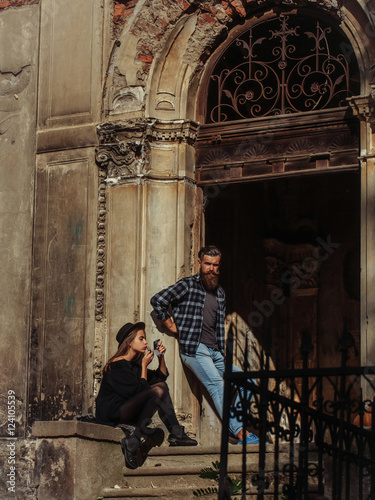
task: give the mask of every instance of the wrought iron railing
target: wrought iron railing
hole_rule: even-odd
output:
[[[247,455],[251,450],[242,447],[242,499],[248,498],[250,492],[258,499],[283,499],[287,500],[315,498],[334,500],[375,500],[375,423],[370,412],[375,400],[367,400],[362,396],[365,392],[373,397],[375,393],[374,381],[375,367],[357,367],[347,366],[347,354],[351,347],[350,336],[346,330],[342,337],[341,366],[332,368],[308,368],[308,359],[311,349],[308,333],[304,331],[301,349],[302,369],[270,370],[270,355],[266,353],[262,367],[257,371],[251,371],[248,362],[248,345],[245,349],[245,359],[242,373],[232,372],[233,350],[233,334],[230,328],[227,345],[219,498],[223,500],[230,497],[227,487],[228,439],[228,426],[230,414],[235,415],[243,422],[243,429],[253,428],[260,438],[259,449],[258,472],[247,474]],[[230,407],[234,389],[239,392],[239,402],[234,409]]]

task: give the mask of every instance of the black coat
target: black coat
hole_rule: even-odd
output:
[[[119,423],[120,417],[120,409],[123,404],[138,393],[150,389],[150,386],[158,382],[166,380],[167,376],[162,373],[159,368],[156,370],[147,370],[147,381],[141,377],[142,368],[140,364],[122,359],[111,363],[108,371],[104,374],[96,401],[96,419],[98,423],[115,426]]]

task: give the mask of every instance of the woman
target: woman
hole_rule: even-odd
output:
[[[126,323],[118,332],[116,338],[119,345],[116,354],[109,359],[103,370],[103,377],[100,389],[96,401],[96,418],[98,423],[115,426],[121,423],[131,424],[135,426],[134,432],[122,442],[123,450],[127,467],[133,469],[138,468],[137,453],[143,438],[154,439],[154,445],[161,444],[164,437],[163,432],[161,442],[155,437],[159,430],[147,428],[156,410],[170,433],[168,439],[170,445],[188,446],[197,445],[196,441],[187,436],[183,427],[179,425],[174,409],[166,382],[168,374],[164,356],[166,349],[159,340],[157,348],[160,354],[158,358],[159,366],[157,370],[149,370],[148,366],[154,357],[154,352],[148,348],[144,322],[133,323]]]

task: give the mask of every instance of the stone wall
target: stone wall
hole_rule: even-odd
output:
[[[8,436],[7,417],[7,398],[8,390],[14,391],[16,399],[16,408],[17,432],[22,434],[24,430],[27,404],[27,389],[28,343],[30,324],[30,295],[35,165],[35,142],[36,98],[38,66],[38,37],[39,9],[37,5],[2,12],[0,38],[2,48],[0,56],[0,147],[1,191],[0,208],[1,238],[0,249],[2,257],[2,289],[0,313],[1,317],[2,344],[0,358],[4,369],[1,384],[1,435]]]
[[[27,409],[28,385],[28,343],[30,327],[30,304],[35,168],[35,131],[37,96],[39,5],[21,6],[39,2],[1,2],[0,7],[1,28],[0,33],[1,50],[0,59],[0,166],[1,173],[0,220],[1,227],[2,287],[0,312],[1,332],[1,343],[0,358],[3,374],[0,384],[0,462],[4,464],[0,481],[1,498],[32,498],[35,493],[32,475],[35,454],[33,444],[24,439]],[[19,8],[5,8],[15,6]]]

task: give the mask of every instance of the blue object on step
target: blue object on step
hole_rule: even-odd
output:
[[[246,437],[245,444],[248,445],[255,444],[259,444],[259,438],[255,435],[251,433],[249,433]],[[238,443],[238,445],[242,445],[243,444],[243,440],[239,440]]]

